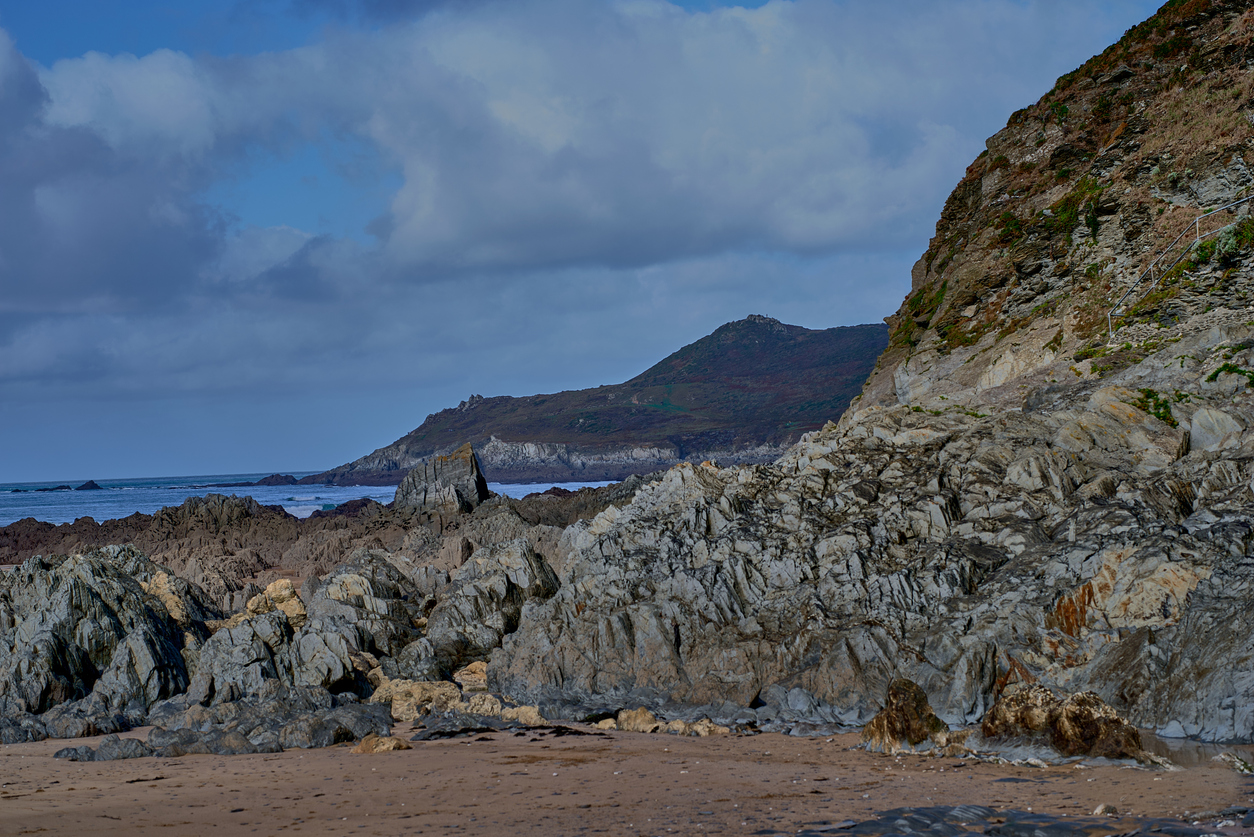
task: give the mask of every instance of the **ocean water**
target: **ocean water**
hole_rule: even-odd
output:
[[[28,517],[58,525],[89,516],[98,522],[126,517],[137,512],[151,514],[164,507],[180,505],[186,498],[213,493],[252,497],[262,505],[278,505],[294,516],[304,518],[318,510],[330,510],[345,502],[367,497],[382,503],[392,502],[395,486],[254,486],[227,488],[212,487],[224,483],[255,482],[270,474],[259,473],[126,479],[114,480],[96,479],[102,490],[36,491],[41,488],[52,488],[66,483],[0,483],[0,527]],[[525,485],[490,483],[489,488],[496,493],[516,497],[558,486],[571,490],[610,484],[605,482],[580,482]],[[298,479],[312,472],[294,472]],[[67,483],[76,487],[85,481]]]

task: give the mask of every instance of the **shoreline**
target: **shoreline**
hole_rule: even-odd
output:
[[[369,755],[354,754],[350,745],[249,756],[189,756],[178,759],[145,758],[105,763],[67,762],[50,758],[64,741],[0,746],[0,832],[203,835],[208,828],[226,833],[405,834],[487,830],[515,834],[795,833],[808,829],[828,831],[846,821],[864,822],[900,807],[977,805],[1056,818],[1059,826],[1091,820],[1098,804],[1114,805],[1122,816],[1100,818],[1106,834],[1134,832],[1144,819],[1169,817],[1207,833],[1253,834],[1254,828],[1214,823],[1231,806],[1254,808],[1254,778],[1213,762],[1171,772],[1118,764],[1023,766],[920,755],[887,756],[853,749],[856,733],[813,739],[774,734],[704,738],[597,731],[582,725],[570,725],[584,736],[543,730],[414,743],[411,750]],[[414,730],[398,724],[393,733],[407,740]],[[95,745],[99,739],[81,739],[75,743]],[[143,729],[124,736],[143,737]]]

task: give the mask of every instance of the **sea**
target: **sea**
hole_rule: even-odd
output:
[[[87,516],[98,522],[126,517],[137,512],[151,514],[164,507],[180,505],[185,499],[213,493],[252,497],[260,504],[281,506],[294,517],[303,518],[319,510],[331,510],[343,503],[367,497],[384,504],[392,502],[396,486],[330,486],[324,485],[216,487],[222,484],[256,482],[270,473],[94,480],[102,490],[72,490],[83,482],[0,483],[0,527],[27,518],[56,524],[72,522]],[[573,491],[585,487],[598,487],[611,484],[607,482],[577,482],[569,483],[509,484],[489,483],[489,489],[498,494],[517,497],[558,487]],[[316,472],[292,472],[297,479]]]

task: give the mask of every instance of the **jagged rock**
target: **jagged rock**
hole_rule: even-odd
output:
[[[402,668],[442,678],[471,662],[485,657],[501,643],[503,637],[517,630],[526,604],[551,597],[558,587],[557,578],[548,563],[536,553],[527,540],[520,538],[495,547],[480,549],[455,572],[427,619],[424,638],[403,650],[398,661]]]
[[[11,716],[46,713],[43,722],[53,736],[62,737],[124,730],[137,721],[154,702],[184,690],[189,678],[183,652],[188,642],[198,641],[195,634],[184,632],[158,597],[147,594],[143,586],[165,576],[164,597],[186,621],[186,628],[197,631],[195,620],[215,613],[201,593],[186,582],[169,580],[168,570],[151,562],[131,547],[111,547],[81,555],[29,559],[13,572],[0,578],[0,711]]]
[[[409,471],[397,489],[393,505],[396,509],[434,512],[444,514],[457,514],[471,511],[489,496],[487,485],[474,452],[470,444],[465,444],[451,454],[431,457]]]
[[[45,725],[38,717],[24,713],[21,713],[14,717],[0,717],[0,744],[13,744],[45,740],[48,736]]]
[[[883,707],[863,729],[861,739],[863,746],[870,751],[894,754],[904,751],[913,751],[916,746],[932,739],[939,733],[949,732],[949,727],[932,712],[925,692],[913,682],[899,678],[890,684]]]
[[[390,719],[385,707],[356,703],[315,686],[287,688],[272,680],[263,685],[258,693],[239,700],[203,706],[185,695],[154,707],[149,720],[154,724],[147,744],[160,755],[180,755],[198,753],[230,754],[252,752],[276,752],[286,748],[317,748],[358,740],[368,734],[389,735]]]
[[[1064,756],[1081,756],[1146,759],[1139,732],[1096,695],[1090,692],[1072,694],[1061,700],[1050,690],[1040,686],[1034,686],[1003,698],[992,707],[980,726],[982,733],[988,739],[1023,738],[1045,738],[1051,746]]]

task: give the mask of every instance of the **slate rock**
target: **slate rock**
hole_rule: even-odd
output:
[[[23,712],[13,717],[0,717],[0,744],[12,744],[39,741],[46,739],[48,735],[46,728],[41,719]]]
[[[189,678],[183,648],[197,636],[177,624],[160,599],[145,592],[144,583],[167,570],[130,547],[109,547],[82,555],[31,558],[0,579],[0,712],[6,715],[41,714],[67,703],[77,704],[44,720],[52,735],[88,735],[128,728],[116,717],[135,718],[155,702],[185,689]],[[200,592],[184,584],[181,588],[189,612],[201,613]]]
[[[454,514],[469,512],[490,496],[485,479],[471,445],[467,442],[451,454],[434,456],[415,466],[406,475],[397,489],[393,504],[395,509]]]

